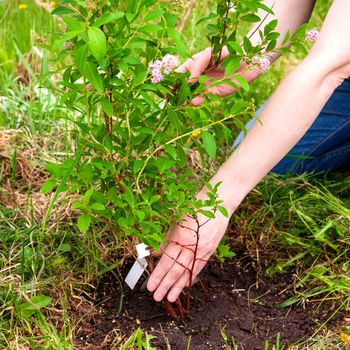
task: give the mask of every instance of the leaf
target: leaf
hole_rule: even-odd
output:
[[[67,24],[68,28],[72,31],[80,31],[84,30],[84,23],[81,22],[71,17],[65,16],[64,18],[63,16],[63,21]]]
[[[143,221],[145,217],[145,213],[143,211],[139,210],[135,210],[136,214],[140,221]]]
[[[45,194],[51,191],[52,191],[52,189],[56,186],[57,182],[55,179],[49,179],[42,185],[41,191]]]
[[[117,21],[117,20],[121,18],[126,14],[123,12],[115,12],[111,13],[106,13],[97,19],[93,25],[95,27],[99,27],[108,23]]]
[[[83,233],[87,231],[89,229],[91,222],[91,216],[87,214],[83,214],[85,215],[80,215],[78,218],[78,226],[79,230]]]
[[[177,158],[177,154],[176,149],[172,146],[168,144],[169,145],[164,145],[164,149],[167,154],[169,154],[175,161]]]
[[[128,222],[124,217],[119,217],[117,221],[119,226],[126,228],[128,228],[129,227]]]
[[[69,14],[73,13],[73,10],[70,9],[66,7],[62,6],[59,6],[55,8],[51,13],[51,14],[56,15]]]
[[[160,31],[164,29],[162,26],[155,24],[149,24],[151,25],[147,25],[140,28],[139,31],[143,33],[149,34],[151,32],[156,32]]]
[[[250,22],[250,23],[259,22],[261,21],[260,17],[254,14],[248,14],[241,17],[242,22],[243,21]]]
[[[102,93],[103,91],[103,82],[101,77],[97,69],[97,67],[94,63],[90,62],[87,62],[86,67],[86,76],[88,80],[97,91]]]
[[[99,211],[104,211],[106,209],[105,206],[101,203],[96,202],[94,203],[90,206],[91,209]]]
[[[238,81],[241,86],[245,91],[249,91],[250,89],[249,83],[245,80],[245,78],[239,75],[235,75],[234,78]]]
[[[164,13],[164,10],[162,9],[156,9],[152,11],[145,16],[144,21],[145,22],[160,18]]]
[[[174,39],[177,50],[181,56],[186,57],[188,56],[187,52],[187,48],[183,41],[182,41],[180,33],[178,32],[173,28],[168,28],[168,34]]]
[[[245,53],[249,53],[252,50],[253,46],[250,40],[246,37],[244,37],[243,40],[243,46]]]
[[[27,302],[22,304],[17,307],[17,310],[22,317],[24,318],[28,318],[32,316],[36,311],[47,306],[48,305],[52,302],[52,298],[44,295],[40,295],[36,296],[33,296],[30,300],[30,302]]]
[[[85,69],[87,60],[89,53],[88,45],[86,44],[82,44],[75,52],[75,62],[78,69],[81,74],[84,75],[85,73]]]
[[[97,60],[100,63],[105,56],[107,51],[106,35],[105,37],[105,35],[99,28],[95,27],[92,27],[88,29],[89,47],[93,55]]]
[[[83,199],[82,199],[84,204],[87,204],[89,201],[94,191],[92,188],[88,190],[87,190],[83,197]]]
[[[66,252],[70,252],[72,250],[71,245],[67,243],[62,243],[64,244],[61,244],[58,250],[63,253]]]
[[[212,134],[205,130],[202,130],[202,138],[204,146],[205,149],[210,158],[215,158],[216,154],[216,144],[214,136]]]
[[[229,215],[228,212],[226,208],[222,206],[218,206],[218,209],[221,213],[223,215],[226,217],[230,216]]]
[[[206,216],[206,217],[214,219],[215,218],[215,214],[212,212],[208,210],[200,210],[200,213]]]
[[[229,63],[227,65],[225,71],[225,75],[228,76],[229,76],[235,72],[236,72],[240,65],[240,59],[238,58],[239,59],[235,58],[237,59],[231,59]]]
[[[110,117],[113,115],[113,104],[105,97],[101,99],[101,103],[103,111]]]

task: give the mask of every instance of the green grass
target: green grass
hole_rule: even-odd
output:
[[[59,25],[45,10],[36,6],[33,1],[0,0],[0,124],[0,128],[21,130],[22,134],[3,149],[0,143],[0,161],[12,165],[9,175],[0,173],[0,195],[10,195],[8,184],[18,193],[22,193],[22,204],[10,206],[0,202],[0,349],[73,349],[75,323],[68,316],[68,307],[74,296],[87,303],[84,292],[88,283],[94,283],[99,276],[121,264],[126,255],[123,248],[124,244],[115,233],[108,232],[102,227],[95,227],[83,236],[76,229],[74,212],[66,215],[69,198],[59,197],[47,222],[46,229],[42,230],[43,218],[51,199],[49,195],[37,196],[38,189],[45,179],[38,179],[27,184],[18,174],[18,161],[22,155],[28,162],[28,175],[34,169],[41,169],[45,163],[64,160],[67,154],[74,153],[74,128],[67,121],[53,93],[46,89],[53,83],[47,80],[39,84],[35,77],[27,87],[17,84],[16,68],[19,62],[25,63],[26,55],[37,45],[36,38],[45,38],[49,43],[56,34]],[[246,242],[249,251],[254,258],[253,252],[259,249],[261,253],[258,263],[270,273],[297,271],[295,296],[288,303],[301,303],[306,299],[333,300],[335,306],[349,311],[350,297],[349,263],[350,245],[349,231],[350,221],[350,177],[345,174],[334,174],[325,179],[312,180],[304,176],[295,178],[269,176],[251,193],[234,216],[233,229],[238,235],[232,239],[233,247],[237,240]],[[284,58],[268,73],[253,83],[249,96],[259,105],[271,94],[286,73],[296,64],[297,60],[290,57],[288,61]],[[208,46],[206,41],[194,23],[212,6],[212,1],[208,1],[199,9],[194,8],[189,15],[183,34],[191,53]],[[304,344],[292,346],[290,350],[333,350],[346,348],[338,335],[321,331]],[[120,349],[151,349],[150,336],[139,329],[127,340],[122,334],[113,346]],[[314,21],[318,26],[325,14],[329,2],[318,2]],[[36,296],[52,296],[52,302],[41,309]],[[224,332],[222,345],[229,349],[236,349],[234,339],[226,339]],[[277,341],[266,349],[281,349]],[[29,6],[21,11],[17,6],[23,2]],[[42,207],[41,216],[35,211]],[[227,98],[228,106],[232,99]]]

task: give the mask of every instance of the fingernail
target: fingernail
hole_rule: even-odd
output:
[[[167,300],[168,298],[168,301],[172,303],[173,301],[174,303],[176,299],[176,295],[174,294],[169,294]]]
[[[157,284],[155,282],[151,282],[147,284],[147,289],[151,292],[153,292],[156,288]]]
[[[160,293],[155,293],[154,296],[154,300],[158,302],[162,301],[163,297],[164,296]]]

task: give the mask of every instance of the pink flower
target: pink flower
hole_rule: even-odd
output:
[[[270,60],[266,57],[264,57],[254,56],[251,61],[249,65],[252,68],[257,70],[262,73],[269,69],[270,65]]]
[[[319,31],[312,29],[314,30],[311,30],[307,31],[305,38],[306,41],[312,42],[316,41],[320,34]]]
[[[155,84],[158,83],[164,79],[164,75],[166,75],[170,74],[179,63],[179,61],[177,57],[173,55],[167,54],[162,58],[164,59],[160,60],[156,60],[151,63],[150,63],[149,67],[151,71],[152,76],[151,78],[151,82]]]
[[[174,68],[175,68],[178,66],[179,62],[178,58],[175,56],[170,54],[166,54],[163,58],[162,60],[165,74],[170,74]]]

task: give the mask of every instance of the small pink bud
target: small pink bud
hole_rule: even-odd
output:
[[[257,70],[262,73],[269,69],[270,65],[270,61],[267,57],[263,57],[255,56],[251,59],[249,66],[254,69]]]
[[[306,32],[305,40],[311,42],[315,42],[320,35],[319,31],[315,30],[310,30]]]
[[[86,84],[85,89],[86,87],[86,91],[90,92],[93,91],[93,86],[90,84]]]
[[[67,50],[72,50],[73,46],[73,43],[70,41],[65,41],[64,44],[64,48]]]

